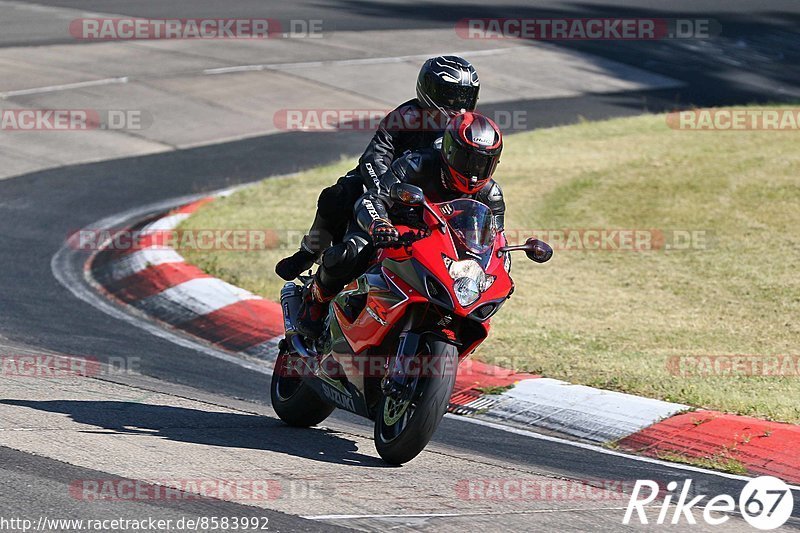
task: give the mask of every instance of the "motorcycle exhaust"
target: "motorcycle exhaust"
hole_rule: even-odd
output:
[[[298,332],[296,325],[297,318],[302,301],[302,296],[303,288],[292,282],[288,282],[283,287],[280,294],[280,300],[283,314],[286,339],[291,345],[295,352],[304,357],[315,357],[316,353],[312,350],[306,347],[301,335]]]
[[[280,300],[283,313],[284,322],[284,326],[287,336],[297,333],[296,321],[302,301],[302,288],[293,282],[288,282],[283,287],[280,294]]]

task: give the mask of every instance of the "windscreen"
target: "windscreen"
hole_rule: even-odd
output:
[[[470,252],[481,259],[481,263],[485,266],[491,254],[496,232],[494,221],[491,210],[484,204],[474,200],[464,199],[459,199],[439,204],[443,215],[451,230],[459,252]]]

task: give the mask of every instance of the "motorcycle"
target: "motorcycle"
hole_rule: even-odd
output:
[[[554,252],[546,243],[530,238],[522,245],[508,246],[502,232],[498,232],[489,207],[469,198],[431,204],[418,186],[398,183],[389,193],[393,202],[422,210],[422,224],[411,226],[397,225],[401,238],[394,246],[377,249],[371,268],[347,286],[331,302],[324,335],[314,342],[301,336],[295,325],[302,297],[302,285],[289,281],[280,292],[285,330],[271,382],[272,405],[281,420],[292,426],[309,427],[321,423],[338,407],[374,421],[374,440],[378,453],[387,463],[400,465],[416,457],[430,441],[446,411],[455,382],[458,366],[489,336],[491,318],[515,290],[510,274],[510,251],[520,250],[537,263],[547,262]]]

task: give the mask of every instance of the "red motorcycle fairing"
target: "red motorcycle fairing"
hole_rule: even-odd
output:
[[[449,209],[449,202],[430,206],[439,218],[428,211],[424,211],[424,221],[432,228],[429,235],[404,247],[380,249],[369,272],[347,286],[332,302],[332,317],[353,353],[357,354],[383,345],[391,331],[397,331],[397,326],[406,323],[406,317],[420,306],[425,307],[416,319],[436,326],[447,339],[458,345],[461,359],[470,354],[488,335],[490,328],[490,317],[496,312],[512,291],[513,283],[506,269],[506,258],[496,251],[506,244],[503,233],[496,233],[488,253],[481,257],[456,244],[451,226],[440,229],[440,220],[447,219],[441,208]],[[454,264],[456,268],[464,266],[478,277],[484,277],[482,291],[475,301],[462,306],[455,291],[455,281],[450,274]],[[415,229],[406,226],[397,226],[402,235]],[[471,263],[485,262],[485,269]],[[473,200],[458,200],[458,202],[473,202]]]

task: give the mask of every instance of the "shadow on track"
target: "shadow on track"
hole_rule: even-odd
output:
[[[273,418],[251,414],[219,412],[168,406],[119,401],[84,401],[62,400],[50,401],[0,400],[0,404],[20,406],[38,410],[68,415],[75,422],[100,428],[95,433],[145,435],[182,442],[229,448],[240,448],[270,451],[318,461],[366,467],[390,467],[378,458],[359,453],[355,442],[326,429],[312,429],[292,428]]]
[[[354,17],[368,16],[380,21],[402,20],[408,28],[438,27],[454,34],[456,22],[468,19],[493,18],[560,19],[711,19],[713,29],[708,37],[643,40],[610,39],[606,40],[549,40],[550,45],[592,54],[681,80],[689,86],[672,90],[673,107],[735,105],[758,103],[795,102],[800,92],[800,78],[797,67],[800,62],[800,11],[796,5],[772,0],[754,3],[737,13],[724,2],[660,2],[653,0],[618,2],[556,0],[543,7],[540,2],[507,0],[502,3],[442,0],[414,4],[412,9],[405,3],[389,3],[378,0],[340,0],[337,4],[339,12],[348,12]],[[319,9],[327,7],[326,2],[315,2]],[[597,68],[605,68],[597,61]]]

